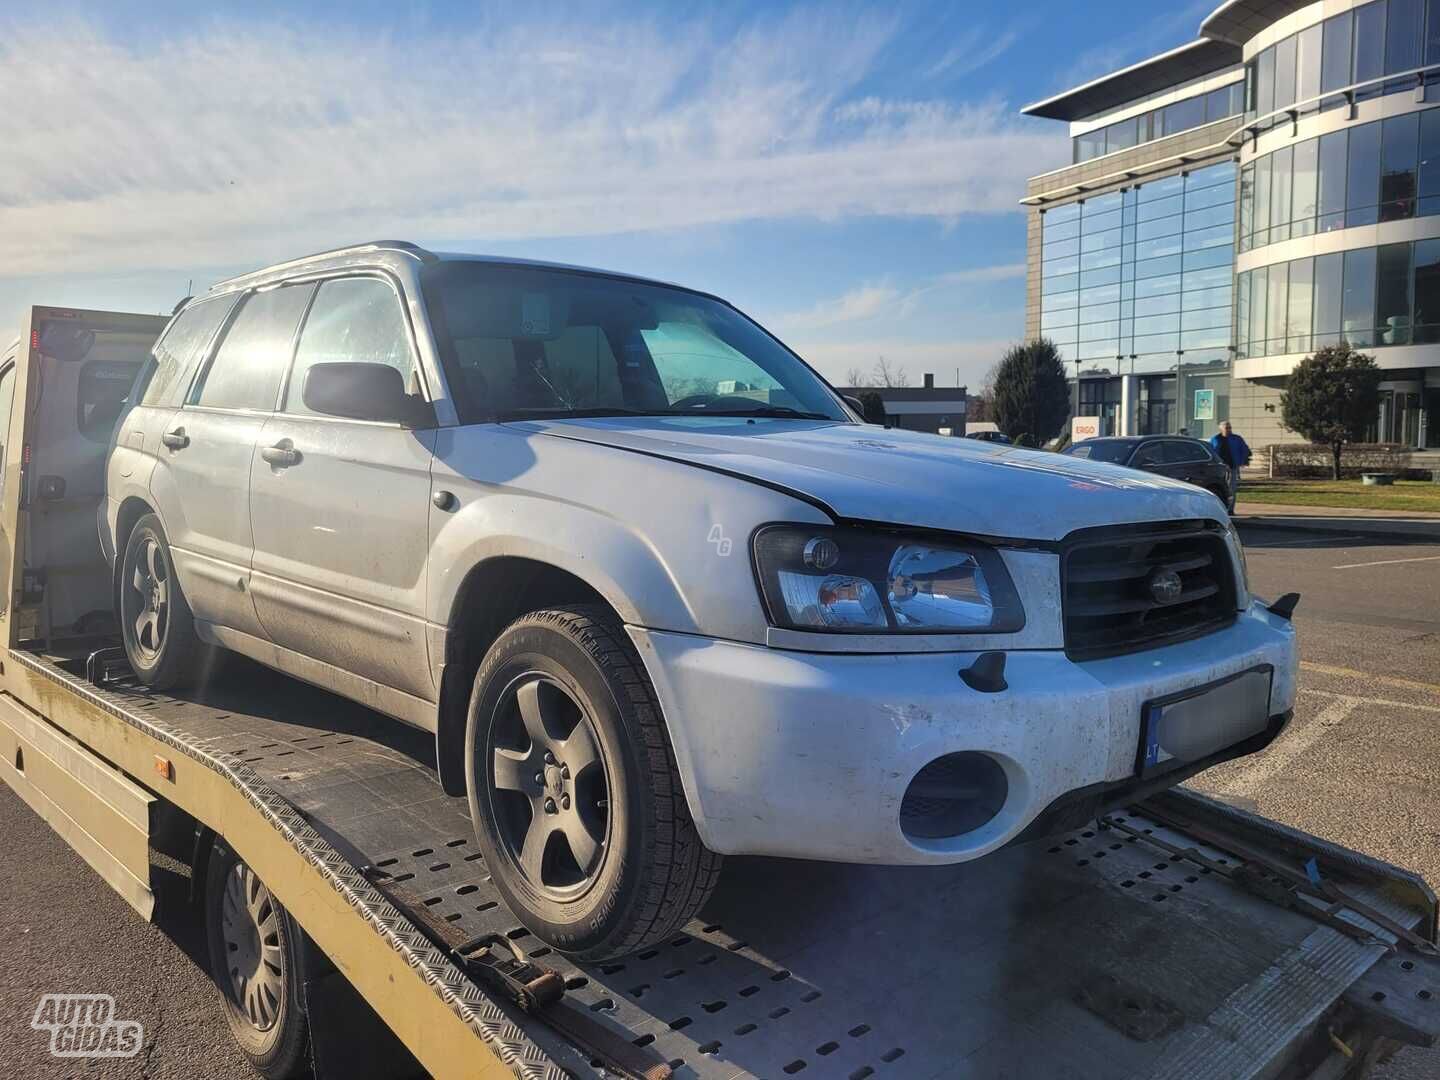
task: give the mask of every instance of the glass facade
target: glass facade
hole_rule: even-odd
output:
[[[1251,119],[1294,107],[1300,115],[1342,106],[1346,103],[1345,90],[1354,87],[1354,100],[1361,101],[1385,94],[1414,89],[1423,79],[1415,72],[1422,66],[1440,63],[1440,0],[1375,0],[1322,21],[1280,41],[1255,56],[1246,67],[1245,113]],[[1440,100],[1440,72],[1423,73],[1427,100]],[[1282,112],[1275,123],[1288,122],[1288,116]],[[1409,75],[1386,81],[1385,75]]]
[[[1249,271],[1237,276],[1236,345],[1238,358],[1305,353],[1343,340],[1366,351],[1395,345],[1440,344],[1440,239],[1427,239],[1302,258]]]
[[[1245,82],[1239,81],[1215,90],[1185,98],[1168,105],[1073,138],[1073,162],[1077,163],[1172,135],[1229,117],[1238,115],[1244,110]]]
[[[1440,109],[1429,109],[1360,125],[1307,140],[1258,158],[1240,170],[1239,246],[1242,251],[1321,232],[1440,213]]]
[[[1173,371],[1182,352],[1194,363],[1224,363],[1231,339],[1236,165],[1228,161],[1048,210],[1042,216],[1041,332],[1055,343],[1068,363],[1078,363],[1082,374],[1121,374]]]

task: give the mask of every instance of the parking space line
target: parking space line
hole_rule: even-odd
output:
[[[1429,556],[1384,560],[1361,563],[1336,565],[1333,569],[1346,569],[1409,563],[1433,561],[1440,561],[1440,556]]]
[[[1361,703],[1361,699],[1343,695],[1334,695],[1335,700],[1327,703],[1311,721],[1293,725],[1262,754],[1246,759],[1248,765],[1240,775],[1220,786],[1218,790],[1232,796],[1257,796],[1273,777],[1288,767],[1293,760],[1305,752],[1319,740],[1347,719]]]
[[[1301,661],[1299,665],[1301,670],[1321,674],[1360,679],[1372,684],[1386,685],[1404,689],[1418,690],[1440,695],[1440,684],[1407,679],[1399,677],[1380,675],[1339,666],[1328,665],[1310,661]]]
[[[1299,692],[1351,703],[1355,705],[1367,705],[1392,708],[1400,708],[1440,714],[1440,706],[1431,705],[1377,698],[1359,697],[1328,691],[1303,689]]]

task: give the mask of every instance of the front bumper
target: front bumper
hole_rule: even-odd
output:
[[[1057,650],[1009,652],[1004,692],[983,694],[968,687],[957,674],[972,663],[977,653],[874,655],[803,653],[629,626],[663,706],[691,812],[704,843],[715,851],[853,862],[929,864],[958,862],[981,856],[1021,836],[1042,812],[1077,792],[1128,791],[1136,770],[1143,704],[1264,664],[1273,667],[1267,737],[1238,748],[1257,748],[1272,739],[1293,707],[1297,658],[1293,626],[1255,602],[1227,628],[1191,641],[1122,656],[1076,663]],[[906,789],[919,771],[937,757],[961,751],[984,751],[1001,764],[1009,790],[998,815],[975,831],[939,839],[916,839],[901,831],[900,810]],[[1161,787],[1197,770],[1182,770],[1165,778]]]

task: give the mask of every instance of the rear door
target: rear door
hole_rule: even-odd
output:
[[[130,408],[120,415],[106,467],[107,518],[102,537],[108,559],[116,561],[115,545],[125,540],[116,536],[118,511],[127,498],[150,500],[151,471],[165,451],[160,438],[181,405],[197,366],[207,356],[215,337],[236,299],[235,293],[192,303],[170,322],[152,350],[151,356],[132,391]]]
[[[1209,486],[1214,480],[1212,473],[1212,458],[1204,446],[1191,440],[1174,439],[1163,442],[1163,461],[1165,474],[1201,486]]]
[[[265,425],[251,459],[250,508],[254,539],[252,595],[267,636],[280,646],[426,700],[434,700],[435,689],[428,661],[424,620],[433,430],[411,430],[394,423],[364,421],[316,414],[303,403],[305,376],[315,363],[352,361],[387,364],[399,369],[413,393],[422,389],[410,326],[394,284],[380,276],[349,276],[322,281],[302,328],[280,410]]]
[[[261,430],[273,410],[301,316],[312,293],[313,284],[278,286],[243,296],[208,363],[201,369],[182,407],[163,425],[151,489],[171,546],[182,587],[196,618],[260,637],[264,634],[248,592],[253,543],[247,493],[252,453]]]

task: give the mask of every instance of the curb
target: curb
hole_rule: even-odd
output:
[[[1440,522],[1399,519],[1392,521],[1319,517],[1274,517],[1267,515],[1251,515],[1240,512],[1231,515],[1235,526],[1285,531],[1339,534],[1355,534],[1370,537],[1392,538],[1408,542],[1425,542],[1440,543]]]

